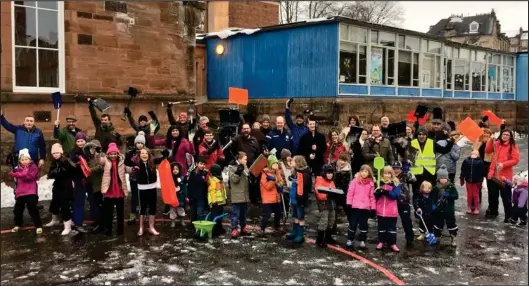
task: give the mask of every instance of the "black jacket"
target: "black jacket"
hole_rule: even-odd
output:
[[[253,163],[262,152],[261,146],[256,138],[252,136],[248,137],[241,134],[235,139],[235,141],[232,145],[232,151],[236,154],[240,151],[245,152],[248,158],[247,166],[251,166]]]
[[[189,140],[189,131],[194,129],[196,125],[197,120],[193,120],[193,123],[192,123],[188,121],[184,123],[180,123],[182,122],[176,120],[172,111],[172,106],[167,106],[167,110],[168,120],[171,126],[176,126],[180,127],[183,137]]]
[[[468,156],[462,163],[460,175],[460,179],[464,179],[468,183],[480,183],[483,181],[485,168],[483,160],[479,158],[474,159]]]
[[[53,184],[52,192],[54,196],[57,195],[64,198],[68,198],[73,199],[73,194],[72,175],[76,168],[72,164],[67,158],[63,157],[57,160],[54,159],[50,166],[48,174],[48,178],[55,180]]]
[[[141,185],[151,184],[157,182],[157,174],[156,169],[154,166],[154,164],[151,166],[144,162],[140,162],[134,166],[140,167],[138,168],[140,169],[134,172],[137,184],[143,184]]]
[[[207,177],[208,175],[206,171],[201,171],[195,170],[189,175],[188,182],[188,196],[191,201],[199,202],[197,201],[207,202],[207,198],[208,186]]]
[[[319,176],[321,172],[321,168],[324,163],[324,154],[327,148],[326,143],[326,139],[324,135],[316,131],[314,134],[309,131],[301,137],[298,149],[298,155],[304,156],[314,175]],[[310,154],[315,153],[315,158],[310,160]],[[316,149],[315,152],[312,148],[312,145],[316,145]]]

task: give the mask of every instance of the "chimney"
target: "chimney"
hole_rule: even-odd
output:
[[[496,16],[494,9],[492,9],[491,12],[491,17],[495,18]]]
[[[435,25],[430,25],[429,30],[432,30],[434,26]],[[522,31],[521,27],[520,30],[521,31]]]

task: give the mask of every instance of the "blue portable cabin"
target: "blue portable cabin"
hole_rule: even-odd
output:
[[[447,41],[428,34],[339,17],[326,18],[266,27],[254,30],[234,30],[200,35],[196,38],[207,47],[207,94],[209,99],[228,99],[228,87],[248,88],[250,99],[281,98],[299,97],[308,98],[366,97],[504,100],[515,100],[515,73],[517,61],[514,53],[505,52]]]
[[[528,102],[528,70],[529,72],[528,63],[528,52],[518,53],[516,60],[516,101],[523,101]]]

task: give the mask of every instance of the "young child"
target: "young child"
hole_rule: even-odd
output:
[[[112,235],[112,224],[114,211],[114,207],[116,209],[117,223],[117,234],[121,236],[124,232],[124,201],[128,192],[126,180],[126,172],[130,173],[132,169],[124,165],[124,156],[120,152],[116,144],[113,142],[109,144],[107,151],[107,158],[104,167],[101,189],[101,193],[104,195],[103,205],[105,228],[105,233],[108,237]]]
[[[433,213],[437,207],[436,200],[432,193],[432,184],[428,181],[423,181],[420,186],[419,194],[413,196],[413,200],[414,209],[421,214],[424,221],[420,220],[419,215],[415,214],[416,217],[419,221],[419,230],[421,234],[418,236],[417,240],[424,241],[425,237],[426,230],[433,232]]]
[[[331,235],[331,231],[334,224],[335,217],[336,203],[334,199],[334,195],[322,192],[318,189],[323,188],[337,189],[333,181],[334,177],[334,167],[328,164],[322,167],[322,172],[321,176],[316,177],[314,188],[319,211],[318,234],[316,242],[316,245],[323,248],[327,246],[327,244],[336,244],[336,242]]]
[[[344,152],[339,155],[338,159],[335,163],[331,164],[335,169],[335,173],[333,181],[337,189],[343,190],[344,194],[335,196],[336,207],[334,224],[332,227],[332,234],[336,234],[337,230],[337,224],[339,223],[340,217],[345,216],[346,218],[349,211],[349,208],[346,203],[347,191],[350,183],[353,178],[353,175],[350,163],[351,156],[348,152]]]
[[[83,151],[87,159],[90,170],[90,175],[86,179],[88,183],[92,186],[93,191],[94,205],[97,209],[97,216],[95,219],[95,226],[93,230],[95,232],[104,232],[105,226],[102,210],[103,210],[103,196],[101,190],[104,167],[106,160],[106,155],[102,152],[101,143],[97,140],[93,140],[84,145]]]
[[[304,242],[305,214],[305,207],[307,204],[309,192],[312,190],[312,175],[304,156],[298,155],[293,157],[293,162],[292,166],[294,169],[292,176],[293,178],[290,193],[290,203],[294,220],[293,229],[286,237],[288,240],[292,240],[296,243],[301,244]]]
[[[279,163],[279,167],[282,177],[285,181],[285,185],[283,187],[283,192],[281,195],[281,200],[283,200],[285,208],[284,207],[285,215],[290,213],[289,191],[291,186],[291,181],[287,178],[291,177],[292,170],[291,166],[292,162],[291,152],[287,149],[282,149],[281,154],[281,159]]]
[[[401,184],[401,190],[400,195],[398,201],[398,210],[402,225],[405,232],[405,237],[407,242],[407,246],[412,245],[414,237],[413,226],[411,218],[411,184],[415,183],[416,179],[414,175],[409,172],[405,172],[401,163],[397,161],[392,166],[394,172],[396,176],[399,180]]]
[[[196,163],[196,168],[189,174],[188,183],[188,195],[192,211],[191,218],[192,221],[200,221],[204,220],[208,212],[208,171],[206,168],[206,161],[203,157],[199,157]]]
[[[185,226],[185,221],[184,221],[186,213],[185,212],[185,204],[187,196],[187,184],[182,173],[182,166],[177,162],[172,162],[171,164],[172,174],[173,180],[176,188],[178,201],[179,201],[179,206],[175,208],[171,206],[170,212],[171,226],[170,224],[171,229],[176,227],[176,219],[178,216],[181,226]]]
[[[148,219],[149,227],[148,232],[152,235],[158,236],[159,234],[154,227],[155,223],[157,196],[157,171],[150,151],[144,147],[139,150],[138,162],[133,164],[133,168],[139,194],[139,200],[140,212],[138,236],[143,236],[143,231],[144,217],[147,213],[147,209],[149,210],[148,215]]]
[[[470,156],[464,160],[461,167],[460,178],[460,182],[461,186],[464,186],[466,181],[467,199],[467,214],[479,215],[479,194],[482,184],[484,176],[484,163],[479,156],[479,150],[473,150]]]
[[[349,185],[347,192],[347,196],[346,203],[349,209],[348,214],[348,219],[349,223],[346,247],[350,249],[354,247],[353,243],[355,236],[357,227],[359,226],[360,232],[359,238],[360,242],[360,248],[366,248],[365,242],[367,238],[368,226],[368,220],[371,215],[371,211],[376,210],[376,203],[374,195],[375,186],[373,180],[374,176],[372,170],[369,165],[362,165],[359,171]]]
[[[18,160],[18,165],[8,174],[16,180],[15,200],[14,213],[15,226],[12,230],[12,232],[18,232],[23,223],[23,213],[25,208],[27,208],[36,228],[36,234],[42,234],[42,224],[38,208],[37,209],[38,199],[37,193],[38,188],[37,181],[38,181],[39,171],[37,166],[31,159],[28,148],[24,148],[19,151]]]
[[[273,155],[268,155],[268,166],[262,172],[260,184],[260,189],[263,211],[260,227],[261,229],[261,235],[264,235],[266,226],[270,217],[272,212],[274,213],[274,229],[279,232],[281,216],[280,195],[282,191],[284,184],[279,168],[278,159]]]
[[[54,143],[51,148],[51,152],[53,160],[48,173],[48,179],[54,179],[52,191],[52,200],[50,204],[49,211],[52,215],[52,219],[50,223],[46,224],[47,227],[55,226],[60,224],[60,216],[61,214],[64,226],[64,229],[60,235],[67,235],[71,232],[72,220],[72,213],[71,208],[73,201],[73,195],[72,174],[74,167],[70,162],[63,154],[63,147],[58,143]]]
[[[210,171],[211,175],[208,180],[208,199],[209,207],[211,211],[210,218],[212,220],[216,217],[224,213],[224,206],[227,202],[227,198],[226,189],[223,182],[222,173],[222,168],[217,164],[212,164]],[[213,235],[216,236],[222,235],[226,232],[222,225],[222,220],[218,219],[213,229]]]
[[[520,227],[521,226],[527,226],[528,197],[528,183],[527,179],[519,175],[515,175],[513,179],[514,183],[513,202],[513,215],[510,219],[511,224],[515,224]],[[518,218],[520,220],[518,223]]]
[[[384,167],[380,182],[380,188],[375,191],[376,205],[376,210],[378,225],[378,234],[379,242],[376,247],[377,250],[382,250],[385,244],[389,245],[392,251],[396,252],[400,251],[396,244],[397,239],[396,228],[398,213],[398,205],[397,200],[399,199],[401,186],[399,181],[394,172],[391,166]]]
[[[136,173],[129,174],[129,181],[131,197],[131,206],[129,219],[127,223],[129,225],[136,224],[136,217],[139,212],[139,195],[138,184],[136,180]],[[138,165],[139,161],[138,155],[140,150],[144,148],[146,143],[145,133],[140,130],[134,140],[134,147],[125,154],[125,165],[131,167]]]
[[[231,203],[231,227],[232,231],[231,236],[234,239],[238,237],[240,233],[247,234],[248,230],[246,223],[246,220],[248,208],[248,203],[250,202],[249,189],[249,184],[248,180],[249,176],[249,171],[247,167],[247,155],[243,152],[238,152],[235,162],[229,166],[229,189],[228,196]]]
[[[455,215],[455,202],[458,198],[458,193],[454,184],[449,181],[449,174],[445,165],[443,163],[437,172],[437,183],[433,189],[434,197],[437,198],[437,208],[433,215],[434,223],[434,235],[439,238],[441,236],[445,223],[450,234],[451,238],[451,246],[456,247],[455,237],[457,236],[458,227],[457,227]]]

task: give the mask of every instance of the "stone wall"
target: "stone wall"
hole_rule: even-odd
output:
[[[279,23],[279,3],[268,1],[229,1],[229,27],[248,28],[252,28],[276,25]]]

